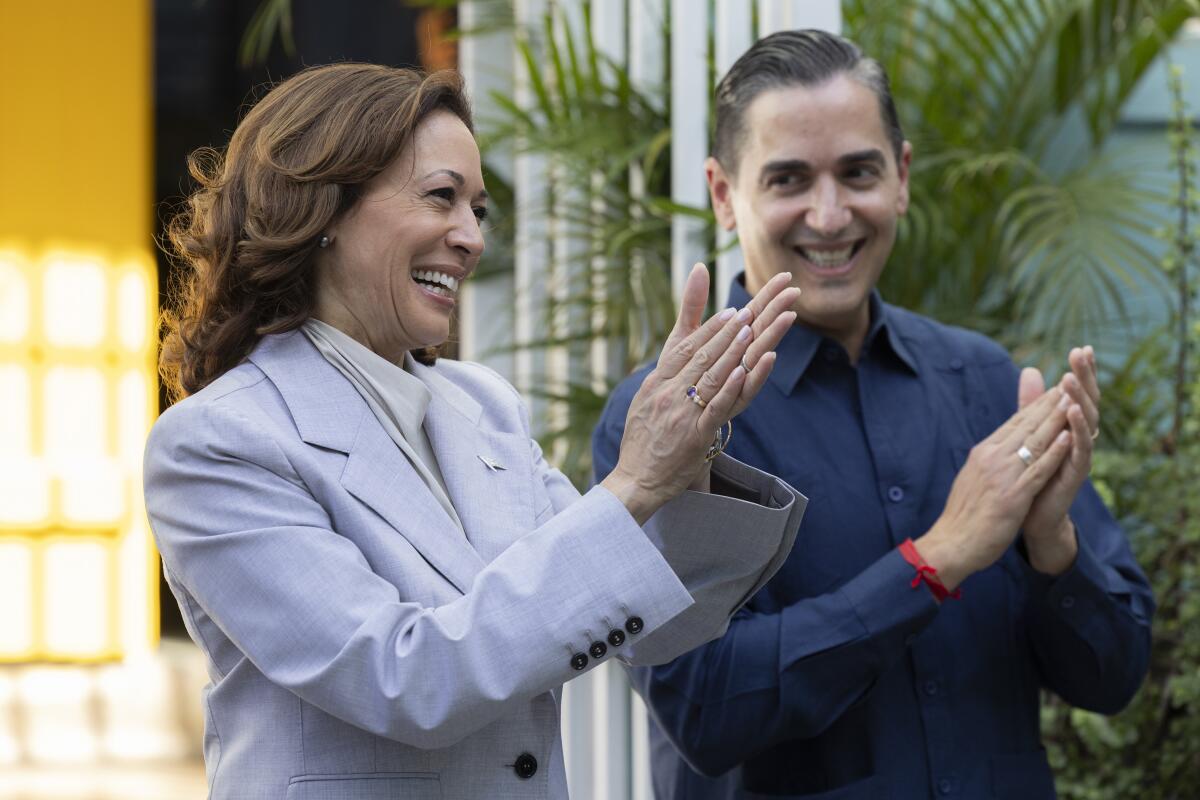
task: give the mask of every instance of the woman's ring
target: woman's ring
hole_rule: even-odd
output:
[[[753,369],[747,364],[746,355],[747,354],[743,354],[741,361],[741,366],[746,373],[750,373]]]
[[[690,385],[687,390],[687,397],[691,399],[695,404],[702,408],[706,407],[707,402],[700,397],[698,389],[696,385]]]
[[[1032,465],[1034,458],[1033,453],[1023,444],[1016,452],[1017,457],[1023,462],[1026,467]]]

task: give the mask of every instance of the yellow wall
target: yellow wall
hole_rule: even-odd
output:
[[[34,247],[64,240],[117,249],[144,249],[149,245],[152,225],[151,54],[152,26],[149,0],[0,0],[0,240],[19,239]]]
[[[0,0],[0,609],[0,661],[111,659],[143,652],[158,640],[157,562],[146,526],[141,494],[141,447],[157,410],[154,339],[157,289],[152,247],[150,10],[148,0]]]

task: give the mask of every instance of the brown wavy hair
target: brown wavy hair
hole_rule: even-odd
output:
[[[448,110],[472,128],[471,113],[459,74],[449,70],[432,73],[361,63],[342,63],[306,69],[274,87],[253,106],[235,130],[225,151],[202,147],[188,156],[189,171],[199,186],[166,228],[164,248],[180,268],[169,302],[161,317],[163,336],[158,369],[172,401],[198,391],[243,360],[264,335],[297,329],[310,315],[314,302],[313,253],[323,232],[355,205],[364,184],[383,171],[398,155],[421,121],[436,110]],[[433,363],[436,349],[413,352],[423,363]]]

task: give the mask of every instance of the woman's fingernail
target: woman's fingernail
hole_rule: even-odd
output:
[[[744,341],[750,337],[751,331],[750,326],[746,325],[741,328],[738,333],[736,337],[738,341]]]
[[[1070,396],[1064,393],[1060,399],[1058,403],[1058,409],[1063,410],[1067,409],[1071,402]]]
[[[738,312],[737,316],[738,322],[745,322],[749,320],[752,315],[752,310],[748,307],[744,307]]]
[[[732,318],[736,312],[736,308],[730,307],[720,313],[719,318],[721,322],[726,322]]]
[[[1067,430],[1062,430],[1058,435],[1056,439],[1057,443],[1065,443],[1069,438],[1069,434]]]

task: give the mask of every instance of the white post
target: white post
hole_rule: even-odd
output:
[[[591,366],[590,381],[593,391],[600,393],[606,391],[610,381],[624,376],[619,374],[624,362],[622,343],[614,338],[599,335],[608,323],[607,313],[612,289],[609,284],[607,272],[611,265],[603,255],[595,255],[591,263],[591,295],[594,306],[590,323],[593,336],[590,357]],[[625,0],[593,0],[591,7],[592,40],[597,52],[619,65],[623,65],[627,59]],[[598,191],[603,188],[603,173],[595,173],[592,182],[593,189],[592,210],[597,218],[602,218],[605,211],[605,204]],[[608,76],[607,68],[601,65],[601,76]]]
[[[814,28],[837,33],[841,31],[841,0],[758,0],[759,10],[759,29],[758,33],[760,38],[778,31],[802,28]]]
[[[629,78],[633,89],[651,102],[661,101],[657,108],[662,111],[667,103],[665,81],[665,50],[669,47],[666,34],[666,0],[629,0],[629,51],[628,66]],[[634,303],[644,307],[650,302],[640,291],[644,284],[645,259],[640,252],[635,252],[631,258],[630,277]],[[641,164],[635,161],[630,167],[630,193],[633,198],[644,197],[646,188],[645,179]],[[630,331],[630,341],[644,342],[648,337],[648,330]],[[631,212],[633,219],[640,222],[644,216],[640,206],[635,205]]]
[[[514,328],[518,345],[540,339],[546,312],[546,287],[549,268],[547,217],[547,187],[549,183],[549,172],[544,157],[518,152],[514,159],[515,237],[514,270],[515,285],[514,308]],[[535,433],[543,428],[541,423],[546,404],[531,394],[535,369],[545,355],[523,347],[514,354],[514,383],[529,404]],[[530,30],[539,30],[546,7],[545,0],[514,0],[514,14],[519,36]],[[530,108],[535,102],[523,59],[514,51],[515,76],[514,99],[520,108]]]
[[[459,324],[459,354],[461,359],[482,361],[512,381],[514,375],[514,358],[510,348],[514,338],[514,320],[513,316],[514,282],[512,275],[507,273],[482,280],[473,279],[465,283],[460,291]],[[491,93],[513,96],[513,39],[509,31],[464,36],[459,43],[459,66],[471,101],[477,127],[496,111]],[[513,156],[508,149],[493,148],[488,154],[487,165],[507,181],[513,181],[514,169]],[[459,6],[459,26],[468,31],[482,23],[480,0],[464,0]]]
[[[671,142],[672,196],[673,202],[694,207],[705,207],[707,191],[701,167],[708,150],[707,122],[710,87],[708,77],[708,14],[697,8],[696,0],[671,0],[671,121],[674,134]],[[704,258],[707,248],[703,239],[705,226],[699,219],[677,213],[672,220],[672,289],[677,303],[681,297],[684,281],[693,264]]]
[[[661,96],[665,91],[664,27],[666,20],[666,0],[629,0],[629,53],[628,68],[633,88],[648,97]],[[631,800],[653,800],[650,766],[650,755],[647,728],[648,723],[646,707],[640,698],[630,690],[626,695],[629,711]],[[631,166],[630,183],[631,193],[635,196],[644,195],[645,179],[639,164]],[[646,266],[636,257],[632,265],[634,286],[639,285],[640,279],[639,271]]]
[[[740,55],[748,49],[754,40],[753,29],[752,9],[739,0],[716,0],[715,50],[716,82],[720,81]],[[735,233],[726,231],[718,225],[716,238],[718,251],[716,261],[715,286],[716,308],[721,309],[727,304],[728,289],[734,276],[744,269],[744,261],[740,245],[730,245],[736,238]]]

